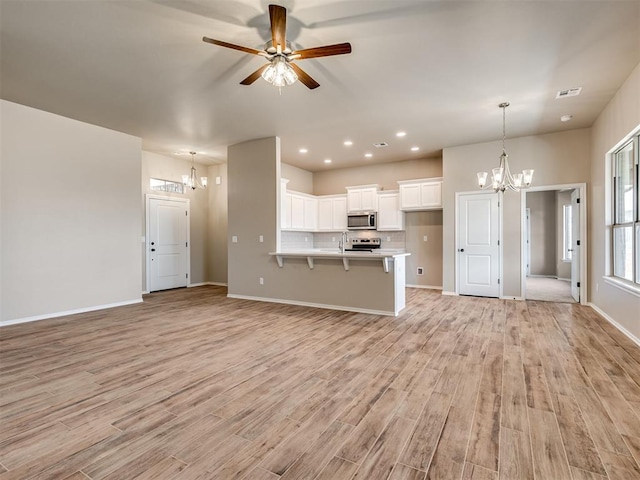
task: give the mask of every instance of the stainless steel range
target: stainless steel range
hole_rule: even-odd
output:
[[[374,250],[381,248],[381,238],[355,238],[351,240],[351,247],[344,250],[347,251],[356,251],[371,252]]]

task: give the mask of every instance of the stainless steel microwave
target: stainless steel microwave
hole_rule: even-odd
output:
[[[361,213],[352,213],[348,214],[348,230],[377,230],[377,212],[363,212]]]

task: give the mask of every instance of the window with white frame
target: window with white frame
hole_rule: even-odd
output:
[[[572,248],[572,204],[564,204],[563,207],[563,255],[562,260],[565,262],[571,262],[572,258],[573,249]]]
[[[612,162],[613,171],[612,180],[613,203],[612,254],[613,276],[640,285],[640,216],[639,211],[640,199],[639,176],[639,147],[640,135],[636,135],[630,140],[613,153]]]

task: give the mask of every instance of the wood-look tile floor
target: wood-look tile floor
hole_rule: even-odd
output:
[[[222,287],[200,287],[147,295],[143,304],[1,328],[0,479],[260,479],[541,479],[640,479],[640,350],[587,306],[443,296],[434,291],[408,290],[408,308],[396,318],[227,299]]]

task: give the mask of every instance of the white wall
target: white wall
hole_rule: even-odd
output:
[[[603,282],[603,277],[608,274],[606,269],[607,253],[607,244],[610,238],[609,220],[607,216],[609,202],[606,169],[606,161],[607,153],[626,136],[640,125],[640,63],[600,115],[592,128],[591,185],[589,198],[590,220],[588,227],[590,243],[589,248],[589,261],[590,267],[589,298],[594,305],[638,339],[640,339],[640,297]]]
[[[109,305],[135,302],[141,300],[141,212],[140,207],[141,185],[141,140],[135,137],[9,102],[0,100],[1,140],[2,272],[0,321],[6,323],[15,320],[54,315],[75,310],[87,310]]]

